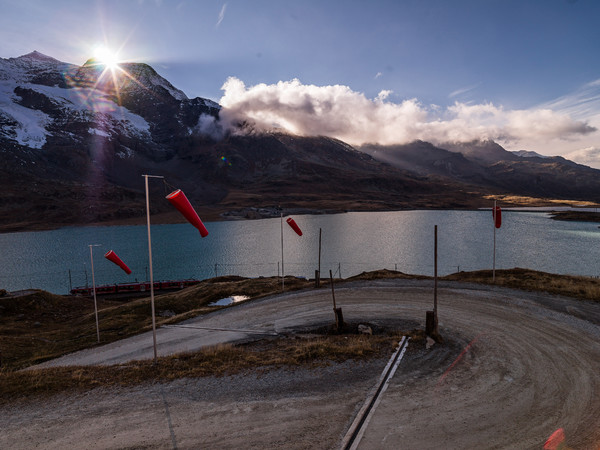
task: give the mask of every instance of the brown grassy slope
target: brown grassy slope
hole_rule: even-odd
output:
[[[496,270],[495,281],[492,281],[492,270],[486,270],[456,273],[440,278],[444,280],[455,281],[461,281],[495,285],[530,291],[539,291],[599,302],[600,302],[600,278],[566,275],[560,275],[519,268],[514,269]]]
[[[21,368],[48,360],[70,352],[98,345],[93,301],[89,298],[54,295],[44,291],[35,291],[29,295],[18,297],[0,297],[0,353],[4,367]],[[246,295],[253,298],[281,292],[281,281],[278,277],[251,279],[236,277],[217,277],[181,291],[156,296],[155,303],[157,326],[180,321],[221,308],[220,306],[207,306],[211,302],[233,295]],[[105,344],[150,330],[152,325],[150,299],[146,297],[126,302],[111,301],[106,298],[99,298],[98,304],[101,343]],[[306,280],[286,276],[285,290],[301,289],[312,284]]]
[[[58,296],[42,291],[36,291],[29,295],[16,298],[0,296],[0,352],[4,368],[17,369],[33,365],[78,350],[95,346],[97,342],[93,301],[89,298]],[[233,295],[244,295],[255,298],[281,292],[281,280],[277,277],[250,279],[232,276],[210,279],[190,288],[173,293],[156,296],[155,301],[157,325],[174,323],[221,308],[217,306],[208,306],[211,302]],[[491,271],[462,272],[445,276],[441,280],[474,282],[527,290],[536,290],[594,301],[600,301],[600,280],[596,278],[551,274],[516,268],[508,270],[496,270],[496,282],[493,284]],[[127,302],[118,302],[100,298],[98,302],[101,343],[104,344],[128,337],[151,329],[150,298],[137,299]],[[358,275],[343,281],[395,278],[428,279],[424,276],[409,275],[389,270],[379,270]],[[285,290],[311,288],[314,282],[286,276]],[[321,282],[327,284],[329,280],[325,279]]]
[[[225,345],[190,354],[161,358],[156,365],[149,361],[105,367],[71,367],[18,372],[17,369],[76,350],[97,345],[93,303],[90,299],[57,296],[43,291],[36,291],[30,295],[16,298],[0,297],[0,349],[3,353],[3,365],[0,369],[0,403],[37,395],[51,394],[73,389],[88,389],[99,386],[128,385],[151,381],[166,381],[178,378],[236,373],[253,368],[293,367],[300,365],[326,364],[330,361],[366,358],[391,353],[400,336],[408,331],[394,330],[379,336],[326,335],[309,338],[290,337],[264,340],[243,345]],[[221,308],[208,306],[210,302],[233,295],[245,295],[255,298],[280,292],[280,277],[249,279],[238,277],[218,277],[181,291],[156,297],[157,323],[162,324],[171,323]],[[600,279],[550,274],[519,268],[496,271],[496,285],[528,290],[537,290],[600,302]],[[149,298],[123,303],[99,299],[102,344],[148,330],[151,326]],[[441,279],[488,284],[493,284],[491,270],[452,274]],[[345,281],[391,278],[430,278],[386,270],[379,270],[358,275]],[[303,289],[314,285],[309,281],[286,276],[286,290]],[[423,330],[412,330],[412,339],[424,339]]]

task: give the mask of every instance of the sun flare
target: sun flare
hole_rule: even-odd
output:
[[[104,46],[98,46],[94,52],[94,57],[99,63],[103,65],[108,69],[114,69],[118,68],[119,62],[118,54],[115,52]]]

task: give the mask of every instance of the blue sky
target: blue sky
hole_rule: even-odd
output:
[[[90,1],[0,0],[0,58],[14,57],[36,50],[66,62],[82,65],[102,42],[119,53],[121,59],[148,63],[190,97],[202,96],[225,104],[239,115],[246,113],[266,126],[272,124],[303,134],[330,134],[360,145],[361,141],[398,142],[419,138],[434,141],[470,139],[480,133],[482,138],[493,138],[512,150],[524,148],[544,154],[562,154],[584,163],[600,167],[600,55],[600,2],[593,0],[398,0],[390,1],[186,0],[136,0]],[[326,129],[319,128],[314,118],[299,113],[303,109],[327,119],[328,104],[339,100],[346,110],[366,105],[369,115],[350,131],[342,126],[353,118],[333,108],[339,123]],[[295,111],[291,114],[275,110],[288,96]],[[388,128],[384,137],[368,128],[375,126],[382,120]]]

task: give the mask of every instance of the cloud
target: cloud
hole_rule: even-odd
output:
[[[474,90],[479,87],[480,83],[477,84],[461,88],[456,90],[452,92],[448,95],[448,98],[452,98],[457,97]]]
[[[221,123],[212,116],[205,114],[200,114],[196,128],[201,134],[208,135],[212,138],[216,140],[221,140],[224,135],[224,131],[221,125]]]
[[[231,76],[222,87],[224,94],[220,101],[222,107],[221,116],[225,126],[233,126],[239,122],[251,122],[256,130],[283,130],[300,135],[323,135],[337,138],[354,145],[377,143],[385,145],[406,143],[419,139],[435,143],[484,139],[516,143],[522,140],[568,140],[597,131],[586,122],[572,119],[569,115],[546,108],[526,110],[507,110],[491,103],[479,104],[468,104],[457,102],[445,108],[422,105],[417,99],[408,99],[398,103],[388,101],[391,91],[382,91],[373,99],[342,85],[317,86],[303,84],[297,79],[270,84],[260,84],[248,87],[239,79]]]
[[[593,167],[600,168],[600,147],[589,147],[577,150],[576,150],[563,155],[567,158],[573,161]]]
[[[595,115],[600,115],[600,79],[585,84],[573,92],[550,102],[541,105],[541,107],[546,107],[555,111],[559,111],[577,118],[584,117],[589,117]]]
[[[374,78],[377,79],[381,77],[383,75],[382,72],[377,72],[377,73]]]
[[[216,23],[215,27],[218,28],[224,19],[226,10],[227,8],[227,3],[224,3],[222,7],[219,14],[217,23]]]

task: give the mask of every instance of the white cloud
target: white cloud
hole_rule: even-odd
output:
[[[577,150],[568,153],[564,155],[566,158],[579,163],[600,169],[600,147],[589,147]]]
[[[540,106],[565,113],[577,118],[584,117],[588,117],[600,114],[600,79],[582,85],[580,88],[569,94]]]
[[[479,83],[477,84],[476,84],[458,89],[452,92],[448,95],[448,98],[452,98],[457,97],[472,91],[479,87],[480,83]]]
[[[388,100],[391,91],[381,91],[377,97],[372,99],[343,85],[319,86],[302,84],[299,80],[283,81],[271,85],[263,84],[248,87],[239,79],[230,77],[223,86],[224,94],[219,103],[224,107],[221,114],[226,124],[248,121],[261,130],[282,129],[301,135],[324,135],[337,138],[354,145],[360,145],[365,143],[400,144],[419,139],[437,143],[451,141],[469,141],[477,139],[489,139],[517,145],[522,141],[560,141],[577,139],[597,130],[584,121],[573,119],[567,114],[547,108],[524,110],[507,110],[491,103],[479,104],[469,104],[457,102],[446,108],[424,106],[416,99],[408,99],[396,104]]]
[[[224,19],[226,10],[227,8],[227,3],[224,3],[222,7],[219,14],[217,23],[216,23],[215,27],[218,28]]]

